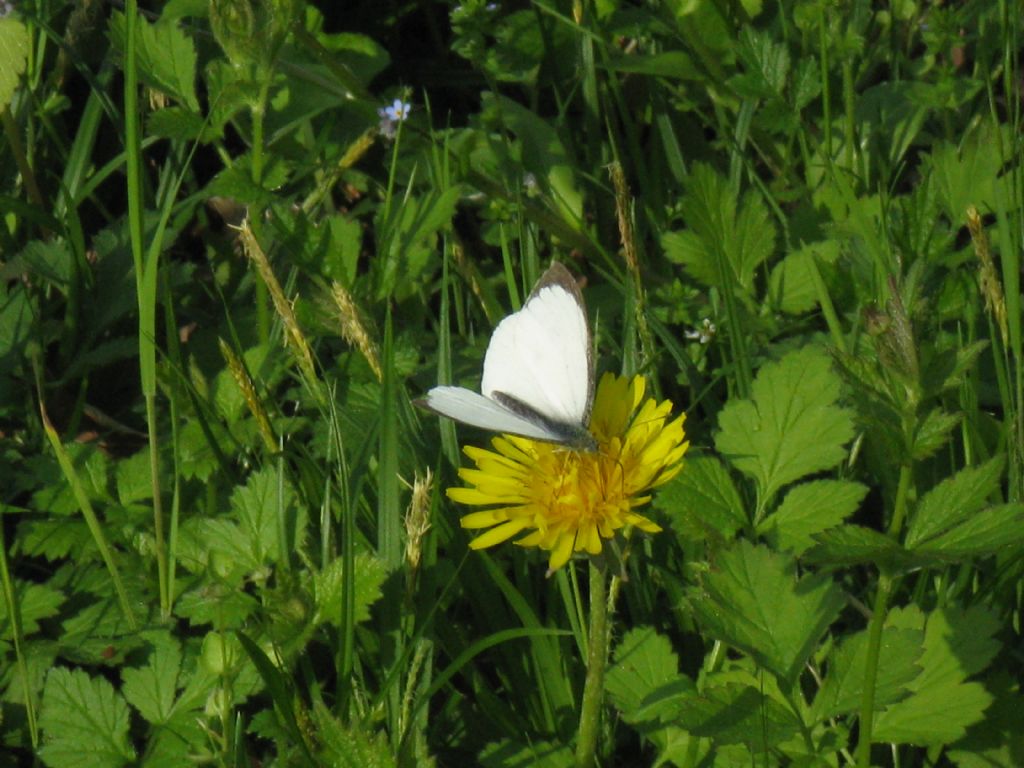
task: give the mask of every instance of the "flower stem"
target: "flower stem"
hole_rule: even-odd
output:
[[[582,701],[575,759],[575,768],[593,768],[596,764],[596,748],[604,696],[604,680],[608,649],[607,602],[606,574],[604,568],[591,562],[589,566],[590,618],[588,638],[587,669]]]

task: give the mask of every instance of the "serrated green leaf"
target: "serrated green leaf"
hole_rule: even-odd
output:
[[[118,461],[115,467],[115,478],[118,499],[122,505],[128,505],[140,501],[152,498],[152,487],[150,475],[149,451],[138,451],[131,456]]]
[[[25,637],[35,634],[39,629],[41,620],[57,615],[61,606],[65,600],[65,594],[47,585],[16,580],[14,584],[14,598],[17,603],[22,632]],[[9,640],[13,638],[13,627],[10,621],[6,600],[0,600],[0,639]]]
[[[722,540],[730,540],[747,522],[742,500],[725,467],[716,457],[707,455],[687,455],[686,469],[660,489],[655,501],[655,506],[666,514],[677,531],[695,538],[701,538],[712,532]]]
[[[867,563],[894,566],[907,560],[907,553],[895,542],[883,534],[871,529],[856,525],[847,524],[827,530],[814,536],[816,543],[807,553],[807,561],[831,567],[840,567]]]
[[[137,67],[139,79],[148,86],[176,98],[193,111],[198,111],[199,106],[195,91],[195,73],[197,56],[193,42],[175,23],[166,21],[152,24],[140,16],[136,22]],[[126,20],[123,13],[113,12],[110,22],[110,40],[122,58],[125,45]]]
[[[916,460],[922,460],[933,455],[949,441],[952,431],[961,421],[961,414],[947,412],[939,408],[934,408],[928,412],[919,424],[913,436],[912,457]]]
[[[652,627],[641,627],[629,631],[617,645],[614,654],[614,665],[607,671],[606,686],[608,693],[627,721],[634,722],[656,718],[667,713],[663,703],[676,696],[695,690],[692,681],[678,673],[678,659],[666,637],[659,635]]]
[[[1003,457],[998,456],[978,466],[966,468],[939,483],[922,497],[911,520],[905,539],[906,547],[911,548],[919,546],[947,531],[954,526],[967,519],[983,507],[988,499],[998,490],[1005,463]]]
[[[941,562],[956,562],[967,558],[991,555],[1007,548],[1021,545],[1024,541],[1024,504],[1016,503],[986,508],[941,534],[924,542],[912,550],[919,555],[929,555]]]
[[[851,481],[819,480],[800,484],[794,487],[787,493],[778,507],[759,527],[758,531],[777,549],[790,551],[795,555],[799,555],[815,544],[813,535],[838,525],[857,509],[868,490],[867,486]]]
[[[915,606],[892,612],[890,622],[894,626],[924,629],[924,651],[918,662],[922,672],[908,685],[912,695],[877,714],[873,731],[873,741],[925,745],[949,744],[962,737],[970,725],[981,721],[993,698],[980,683],[966,681],[967,677],[987,666],[999,647],[991,637],[1000,624],[982,607],[967,609],[946,608],[924,616]]]
[[[339,557],[329,563],[327,567],[314,575],[313,586],[315,606],[314,624],[329,623],[338,626],[341,620],[341,615],[344,561]],[[369,609],[382,596],[381,588],[387,576],[387,570],[381,560],[367,553],[360,553],[355,556],[354,571],[355,580],[354,597],[356,622],[364,621],[370,617]]]
[[[946,756],[959,768],[1017,768],[1024,763],[1024,709],[1020,705],[1021,698],[1020,681],[1006,671],[1001,671],[986,680],[986,686],[994,696],[993,705],[986,711],[984,720],[971,726],[965,736],[946,752]]]
[[[766,364],[754,380],[751,400],[733,400],[721,411],[715,443],[718,451],[740,471],[754,478],[764,499],[770,498],[783,486],[809,474],[835,467],[845,456],[844,445],[853,437],[853,422],[850,412],[836,405],[840,386],[838,377],[831,370],[829,359],[811,346],[786,355],[780,362]]]
[[[745,652],[789,684],[795,680],[823,634],[845,604],[842,593],[830,579],[821,575],[807,575],[797,580],[794,560],[740,539],[733,547],[719,553],[715,566],[704,578],[703,589],[690,590],[689,599],[697,619],[712,636]]]
[[[623,719],[631,724],[640,735],[655,745],[662,760],[685,748],[691,737],[674,722],[679,698],[696,692],[691,679],[678,673],[678,660],[668,640],[648,626],[629,631],[616,646],[613,665],[607,672],[606,689],[614,705],[621,711]]]
[[[723,176],[709,166],[697,163],[691,174],[691,182],[682,202],[682,217],[690,228],[686,231],[667,233],[661,241],[668,259],[683,265],[689,274],[708,287],[733,290],[739,288],[738,295],[752,297],[754,273],[774,249],[775,227],[765,205],[757,195],[750,193],[744,195],[739,205],[737,193]]]
[[[39,755],[47,766],[54,768],[113,768],[124,765],[136,757],[128,742],[129,710],[124,700],[104,678],[91,678],[85,671],[56,667],[47,675],[40,715],[40,726],[43,736],[43,744],[39,750]]]
[[[770,34],[758,31],[753,27],[748,26],[744,28],[738,48],[739,54],[746,68],[746,74],[732,79],[730,83],[742,95],[747,98],[764,98],[781,97],[789,71],[790,59],[785,45],[780,42],[775,42]]]
[[[122,670],[122,692],[128,703],[135,707],[146,720],[153,724],[165,724],[171,719],[182,659],[178,641],[169,632],[161,631],[150,634],[151,651],[145,666],[138,668],[126,668]]]
[[[25,26],[20,20],[8,16],[0,19],[0,110],[5,109],[11,104],[20,77],[26,69],[28,58],[30,42],[28,31]]]
[[[341,768],[394,768],[397,764],[390,748],[386,735],[380,732],[374,733],[359,725],[347,726],[338,721],[318,699],[312,709],[312,718],[316,725],[316,732],[321,746],[319,755],[323,764]]]
[[[773,747],[786,740],[799,731],[801,725],[791,710],[751,685],[730,684],[708,687],[701,695],[688,697],[679,702],[677,718],[680,725],[695,735],[710,738],[717,744],[746,744],[754,753],[766,753]]]
[[[862,631],[850,637],[834,651],[822,686],[814,700],[813,717],[818,721],[859,710],[865,677],[868,631]],[[922,672],[917,662],[922,653],[923,631],[885,626],[882,635],[875,684],[875,710],[877,711],[909,694],[908,685]]]
[[[260,565],[279,560],[286,556],[303,542],[306,524],[305,508],[294,503],[294,494],[288,481],[271,469],[264,469],[251,475],[244,486],[236,488],[231,497],[231,506],[244,537],[244,546],[253,562]],[[280,541],[279,515],[284,518],[284,533],[287,538],[284,542]]]
[[[202,115],[197,112],[177,106],[163,108],[155,111],[148,115],[146,122],[147,133],[154,136],[183,142],[196,140],[203,132],[205,122]]]

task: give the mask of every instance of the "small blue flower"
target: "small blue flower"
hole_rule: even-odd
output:
[[[378,113],[380,120],[378,131],[385,137],[389,139],[394,138],[397,133],[398,125],[402,122],[406,120],[412,107],[410,103],[404,101],[396,98],[392,104],[379,108]]]

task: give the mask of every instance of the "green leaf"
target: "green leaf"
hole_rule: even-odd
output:
[[[7,369],[13,374],[15,356],[19,359],[24,351],[24,345],[32,328],[32,308],[29,301],[27,291],[19,289],[10,290],[0,289],[0,326],[0,359],[4,364],[0,369],[6,369],[0,377],[7,375]]]
[[[725,178],[708,165],[698,164],[693,169],[688,190],[681,204],[681,215],[690,227],[688,231],[668,233],[661,240],[668,259],[682,265],[692,277],[709,287],[732,290],[739,288],[738,294],[752,299],[754,273],[774,249],[775,228],[767,209],[760,197],[753,193],[747,193],[737,206],[738,195]]]
[[[174,106],[160,109],[153,112],[147,117],[146,124],[147,132],[151,135],[176,141],[193,141],[202,135],[205,123],[202,116],[197,112],[181,107]]]
[[[679,697],[695,694],[695,688],[691,680],[678,672],[678,660],[668,640],[649,627],[641,627],[628,632],[616,646],[613,665],[607,672],[606,689],[613,703],[622,713],[623,719],[632,725],[637,732],[656,746],[662,760],[684,748],[691,737],[674,723]]]
[[[342,600],[344,561],[339,557],[330,562],[323,570],[315,574],[313,585],[315,607],[314,624],[326,623],[336,626],[340,626]],[[366,620],[370,617],[369,609],[382,595],[381,588],[387,576],[386,568],[381,560],[367,553],[359,553],[355,556],[354,571],[355,580],[354,597],[355,604],[354,617],[357,622]]]
[[[148,86],[176,98],[192,111],[198,111],[199,107],[195,92],[196,51],[192,40],[173,22],[158,22],[152,25],[139,15],[136,22],[137,66],[140,80]],[[112,44],[122,58],[125,46],[126,19],[123,13],[114,12],[111,17],[109,30]]]
[[[286,557],[302,543],[305,533],[306,517],[305,508],[294,503],[294,497],[290,484],[270,468],[252,474],[243,487],[236,488],[231,497],[231,505],[244,538],[239,544],[247,550],[252,562],[260,565]],[[287,538],[284,542],[280,541],[279,516],[284,518],[284,533]]]
[[[337,768],[392,768],[397,765],[386,736],[383,732],[373,733],[366,730],[357,724],[350,727],[340,723],[319,699],[314,704],[311,715],[316,727],[316,732],[321,746],[319,754],[320,764],[333,766]]]
[[[47,674],[40,714],[40,727],[43,734],[43,744],[39,750],[39,755],[47,766],[54,768],[115,768],[134,760],[135,754],[128,742],[129,710],[124,700],[104,678],[91,678],[85,671],[55,667]]]
[[[573,754],[569,747],[563,744],[531,739],[526,743],[508,739],[490,743],[481,751],[475,764],[485,768],[565,768],[573,763]]]
[[[748,685],[731,683],[724,685],[710,686],[699,696],[688,697],[680,702],[677,718],[679,724],[694,735],[711,738],[717,744],[747,744],[754,753],[764,754],[773,747],[790,738],[800,730],[800,724],[790,709],[758,689]]]
[[[986,686],[994,695],[994,702],[985,714],[985,718],[968,729],[967,735],[946,752],[949,759],[960,768],[1018,768],[1024,761],[1024,709],[1020,705],[1021,697],[1020,682],[1009,671],[1001,671],[987,681]]]
[[[145,666],[138,668],[127,668],[122,670],[122,692],[128,703],[135,707],[146,720],[153,724],[166,724],[172,716],[182,659],[179,643],[168,631],[158,631],[149,635],[151,651]]]
[[[713,637],[742,650],[790,684],[794,682],[822,636],[845,604],[842,593],[828,577],[821,575],[806,575],[798,580],[794,560],[772,552],[767,548],[741,540],[729,549],[720,552],[714,567],[704,578],[703,588],[689,591],[689,599],[697,619]]]
[[[981,557],[994,554],[1003,549],[1020,545],[1024,540],[1024,504],[1014,503],[986,508],[943,533],[915,547],[913,551],[918,555],[929,554],[940,562],[954,562],[973,557]]]
[[[662,692],[670,685],[677,694],[683,690],[694,691],[693,683],[678,673],[678,659],[667,638],[658,634],[653,627],[641,627],[629,631],[616,646],[614,654],[614,665],[607,671],[606,690],[627,721],[632,722],[654,718],[666,712],[658,706],[652,711],[650,707],[652,703],[663,700]]]
[[[782,96],[789,70],[790,59],[784,43],[773,41],[772,36],[765,32],[758,32],[754,27],[746,26],[741,35],[738,51],[746,69],[746,73],[732,78],[730,84],[743,98],[768,99]]]
[[[720,460],[711,455],[687,455],[685,470],[660,489],[655,501],[655,506],[666,514],[677,531],[696,539],[712,534],[724,541],[731,540],[737,531],[747,524],[743,503],[727,470]]]
[[[795,555],[799,555],[815,544],[813,535],[838,525],[857,509],[869,488],[857,482],[833,480],[816,480],[796,485],[786,494],[778,508],[758,527],[758,531],[777,549],[790,551]]]
[[[994,190],[1001,164],[1000,153],[992,152],[991,147],[999,145],[1001,138],[998,134],[1003,128],[994,126],[988,121],[980,121],[977,127],[962,142],[938,144],[930,157],[931,175],[937,187],[947,215],[951,221],[962,222],[965,218],[967,207],[972,204],[982,209],[994,201]]]
[[[998,456],[978,466],[966,468],[939,483],[922,497],[913,516],[905,538],[906,547],[913,548],[922,545],[970,517],[984,506],[988,498],[998,491],[1005,463],[1003,457]]]
[[[853,422],[850,412],[836,405],[840,388],[839,378],[831,371],[829,359],[811,346],[786,355],[781,361],[765,364],[754,380],[751,400],[732,400],[719,414],[719,431],[714,439],[718,451],[740,471],[756,480],[762,499],[770,499],[780,488],[804,476],[836,466],[845,456],[844,445],[853,437]]]
[[[772,302],[780,311],[792,314],[800,314],[814,309],[818,304],[819,296],[815,281],[816,259],[824,264],[832,264],[839,258],[840,244],[835,239],[810,244],[785,256],[771,271],[769,282],[769,295]]]
[[[115,477],[118,499],[122,505],[126,505],[152,498],[152,486],[150,474],[150,455],[148,451],[142,450],[135,453],[129,457],[118,461],[115,467]]]
[[[859,711],[865,678],[868,631],[862,631],[848,638],[834,651],[822,686],[814,700],[813,717],[817,721]],[[875,703],[876,712],[909,694],[908,684],[922,672],[917,662],[923,651],[922,644],[923,634],[920,630],[885,627],[882,634],[876,678]]]
[[[695,67],[691,58],[684,50],[673,50],[661,53],[645,55],[641,54],[622,55],[611,59],[605,66],[612,71],[686,80],[696,80],[700,78],[700,70]]]
[[[848,524],[830,529],[814,536],[817,543],[807,554],[807,559],[811,562],[830,567],[841,567],[867,563],[871,563],[893,567],[907,560],[906,551],[890,538],[874,530],[856,525]]]
[[[1001,625],[984,607],[975,607],[965,610],[948,607],[925,616],[915,606],[893,612],[890,621],[893,626],[924,630],[924,652],[918,662],[922,672],[908,685],[912,695],[877,714],[873,732],[873,741],[925,745],[949,744],[964,736],[969,726],[983,719],[992,697],[980,683],[966,681],[967,677],[986,667],[999,648],[992,635]]]
[[[14,584],[14,598],[18,606],[18,614],[23,635],[27,637],[39,631],[40,621],[57,615],[61,606],[65,600],[65,594],[47,585],[16,580]],[[13,629],[8,612],[7,600],[0,600],[0,639],[9,640],[13,639]]]
[[[9,16],[0,19],[0,110],[6,109],[11,103],[21,75],[25,70],[27,65],[30,43],[29,34],[24,24],[18,19]]]
[[[961,415],[956,413],[949,413],[937,407],[929,411],[918,425],[913,437],[912,450],[912,457],[916,460],[922,460],[933,455],[949,441],[952,431],[961,422]]]

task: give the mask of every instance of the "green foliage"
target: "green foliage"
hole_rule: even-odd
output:
[[[690,602],[697,618],[712,636],[751,655],[762,665],[775,673],[786,687],[793,685],[821,637],[843,607],[843,595],[830,578],[821,575],[796,577],[794,560],[741,540],[733,547],[720,553],[713,570],[704,577],[701,587],[690,591]]]
[[[29,50],[29,34],[24,24],[16,18],[0,18],[0,108],[7,108],[11,101],[17,86],[20,75],[25,71]]]
[[[47,736],[39,752],[45,764],[54,768],[89,767],[103,768],[126,765],[136,757],[128,742],[129,710],[125,701],[105,679],[91,676],[84,671],[54,667],[47,676],[42,698],[40,724]]]
[[[828,358],[811,347],[787,356],[777,363],[765,364],[754,383],[751,400],[733,400],[720,412],[715,447],[737,469],[755,481],[760,499],[769,500],[783,487],[810,474],[835,467],[845,456],[845,444],[853,437],[853,422],[850,412],[837,405],[841,383],[830,369]]]
[[[600,565],[611,583],[609,651],[596,752],[598,765],[1014,768],[1024,764],[1019,636],[1024,588],[1024,367],[1020,211],[1024,210],[1019,4],[893,2],[575,3],[311,4],[298,0],[187,0],[101,12],[101,3],[0,4],[0,754],[9,763],[61,766],[568,766],[576,761],[592,635],[582,553],[550,577],[532,546],[472,550],[446,489],[460,483],[460,446],[487,438],[417,412],[409,403],[439,380],[476,387],[489,334],[553,258],[579,276],[590,314],[596,371],[643,372],[651,395],[684,411],[690,449],[680,472],[637,505],[664,530],[606,543]]]

